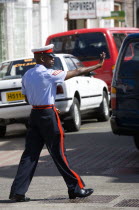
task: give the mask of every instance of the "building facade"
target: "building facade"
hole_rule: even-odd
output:
[[[45,45],[45,43],[47,36],[54,33],[61,32],[73,29],[83,28],[104,27],[121,27],[119,26],[134,27],[139,26],[139,0],[90,0],[92,7],[95,11],[96,16],[93,16],[93,18],[88,18],[70,19],[69,16],[69,2],[74,2],[77,6],[80,1],[84,4],[89,1],[85,0],[0,0],[0,61],[16,58],[32,56],[31,49],[37,47]],[[114,18],[110,18],[111,14],[111,11],[125,11],[125,17],[124,21],[118,20]],[[86,9],[90,10],[88,4]]]
[[[44,45],[46,38],[49,34],[54,33],[65,30],[64,19],[64,0],[14,0],[0,0],[0,61],[16,58],[32,56],[30,48],[37,47]]]

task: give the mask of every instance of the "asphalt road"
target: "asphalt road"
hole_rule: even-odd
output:
[[[94,189],[94,193],[90,196],[88,198],[82,199],[69,200],[68,198],[66,185],[56,168],[46,148],[43,149],[40,158],[36,172],[27,194],[31,199],[31,201],[27,203],[13,203],[8,200],[10,187],[16,172],[19,160],[24,148],[24,140],[26,133],[25,125],[12,125],[8,126],[8,130],[6,136],[2,139],[0,139],[0,209],[30,209],[38,210],[39,209],[74,209],[104,209],[102,210],[109,209],[139,209],[139,152],[134,145],[132,137],[118,136],[112,134],[110,124],[109,122],[102,123],[91,120],[83,121],[80,132],[70,133],[66,133],[65,146],[67,151],[66,153],[72,169],[79,173],[86,184],[86,187],[90,187]]]

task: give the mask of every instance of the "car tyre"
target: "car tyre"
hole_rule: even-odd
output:
[[[139,150],[139,134],[137,135],[136,135],[132,138],[134,138],[134,142],[137,149]]]
[[[0,137],[4,137],[6,133],[6,126],[0,126]]]
[[[74,131],[78,131],[80,130],[81,122],[81,118],[80,109],[79,102],[77,98],[74,98],[73,103],[70,110],[70,117],[72,117],[68,120],[65,120],[64,122],[64,126],[63,126],[66,131],[71,131],[69,132]]]
[[[99,122],[108,121],[110,116],[109,108],[108,97],[105,91],[103,93],[103,99],[101,103],[99,108],[98,113],[97,119]]]

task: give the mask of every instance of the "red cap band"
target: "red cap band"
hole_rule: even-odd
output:
[[[50,50],[40,51],[34,52],[34,54],[41,53],[53,53],[53,49],[48,49]]]

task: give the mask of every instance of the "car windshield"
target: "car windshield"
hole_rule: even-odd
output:
[[[27,70],[33,67],[37,63],[33,60],[35,59],[30,58],[32,59],[26,59],[15,61],[7,62],[3,62],[0,66],[0,80],[4,80],[11,79],[20,78],[24,75]]]
[[[53,38],[51,41],[52,44],[54,44],[54,52],[57,53],[62,53],[71,54],[77,57],[79,60],[84,61],[97,60],[102,52],[105,52],[106,54],[106,58],[109,58],[110,56],[108,48],[106,39],[104,34],[99,32],[94,32],[92,33],[85,33],[70,35]]]

